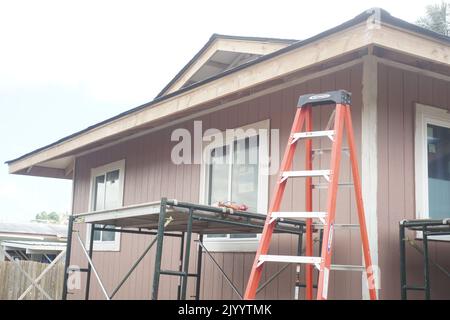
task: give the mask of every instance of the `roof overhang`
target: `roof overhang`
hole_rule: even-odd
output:
[[[69,177],[70,167],[63,169],[50,166],[51,161],[72,158],[76,155],[101,144],[105,144],[123,137],[171,120],[178,115],[184,115],[194,111],[200,106],[214,103],[221,104],[231,95],[251,89],[274,80],[293,75],[302,70],[325,64],[334,59],[368,48],[378,47],[389,51],[406,55],[441,66],[450,67],[450,43],[448,38],[429,32],[392,17],[387,13],[383,13],[381,23],[373,24],[374,14],[366,13],[342,25],[311,38],[294,44],[217,76],[158,98],[149,103],[136,108],[81,131],[47,146],[8,162],[10,173],[60,177]]]
[[[1,244],[5,250],[9,251],[20,250],[25,250],[27,254],[35,254],[52,253],[56,253],[62,251],[66,248],[66,242],[43,242],[21,241],[2,241]]]

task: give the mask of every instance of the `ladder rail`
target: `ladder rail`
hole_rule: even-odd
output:
[[[305,279],[306,289],[305,296],[306,300],[312,300],[313,296],[313,265],[306,265],[305,270]],[[313,256],[313,221],[311,218],[306,220],[306,245],[305,252],[307,256]],[[305,180],[305,210],[311,212],[313,211],[312,196],[313,184],[312,177],[307,177]],[[305,166],[306,170],[313,170],[312,156],[313,158],[312,147],[312,140],[308,138],[305,142]],[[312,107],[307,105],[306,110],[306,116],[305,131],[313,131]]]

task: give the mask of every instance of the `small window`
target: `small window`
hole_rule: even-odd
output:
[[[450,218],[450,118],[450,114],[444,109],[421,105],[417,105],[416,114],[416,136],[415,140],[416,148],[416,153],[415,157],[416,163],[416,217],[419,219],[441,219]]]
[[[120,161],[108,165],[93,169],[91,174],[92,176],[91,209],[93,211],[99,211],[117,208],[122,206],[123,202],[124,165],[124,161]],[[120,247],[120,233],[108,231],[106,230],[114,227],[112,226],[96,225],[104,230],[94,230],[94,250],[114,251],[118,251]],[[88,234],[90,233],[88,229]]]

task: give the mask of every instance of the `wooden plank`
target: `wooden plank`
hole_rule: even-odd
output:
[[[404,152],[403,148],[399,147],[398,142],[403,141],[404,137],[403,100],[403,76],[401,71],[397,69],[390,69],[388,81],[389,88],[388,99],[388,125],[389,135],[388,139],[389,165],[389,213],[388,213],[390,221],[387,227],[389,230],[388,250],[398,252],[398,237],[395,236],[398,231],[398,227],[394,221],[401,221],[404,210],[404,183],[403,178]],[[387,268],[390,270],[399,270],[398,263],[398,259],[394,259],[391,255]]]
[[[388,200],[389,198],[389,187],[388,183],[389,171],[388,162],[389,164],[388,141],[389,137],[388,126],[388,83],[388,67],[379,63],[378,68],[378,109],[377,113],[378,123],[378,129],[377,133],[378,139],[377,145],[378,163],[378,175],[377,202],[378,212],[377,217],[379,226],[386,226],[390,223],[388,214],[389,210]],[[384,227],[379,229],[379,248],[388,248],[388,229]],[[381,279],[381,284],[380,299],[387,299],[386,291],[390,283],[383,272]],[[384,267],[388,261],[388,250],[384,249],[379,251],[379,265]]]
[[[357,148],[357,157],[360,169],[361,171],[363,164],[362,156],[363,144],[362,129],[365,125],[362,124],[362,117],[364,101],[363,94],[363,90],[361,86],[364,70],[364,60],[363,64],[359,64],[352,67],[350,73],[350,90],[352,93],[352,118],[355,135],[355,141]],[[359,229],[351,229],[347,231],[349,235],[348,241],[349,257],[345,264],[358,265],[363,265],[362,260],[362,253],[361,249],[362,245]],[[364,277],[361,281],[361,274],[349,272],[347,276],[349,277],[348,294],[345,299],[360,299],[369,292],[366,288],[362,292],[362,281],[366,281]],[[356,202],[354,191],[350,187],[349,192],[349,223],[354,224],[359,224],[357,215]],[[348,181],[352,181],[350,164],[350,158],[346,156],[342,158],[347,160],[348,170]],[[365,211],[372,205],[364,203]],[[376,137],[372,137],[372,143],[376,143]],[[377,95],[373,98],[377,104]],[[375,154],[371,153],[375,160],[377,162]],[[377,82],[377,76],[373,81]],[[373,240],[376,244],[378,240]],[[373,199],[376,203],[377,198]],[[375,224],[376,222],[376,213],[375,216]],[[373,71],[377,73],[377,69]],[[375,86],[373,83],[369,85]],[[375,235],[378,233],[374,231]],[[373,253],[371,252],[372,258]]]

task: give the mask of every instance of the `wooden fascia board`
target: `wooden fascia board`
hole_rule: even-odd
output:
[[[372,38],[374,44],[385,48],[400,52],[423,59],[432,61],[436,63],[440,63],[450,65],[450,45],[435,39],[433,39],[423,35],[415,33],[392,26],[383,24],[380,29],[374,30]],[[399,31],[402,34],[399,36]]]

